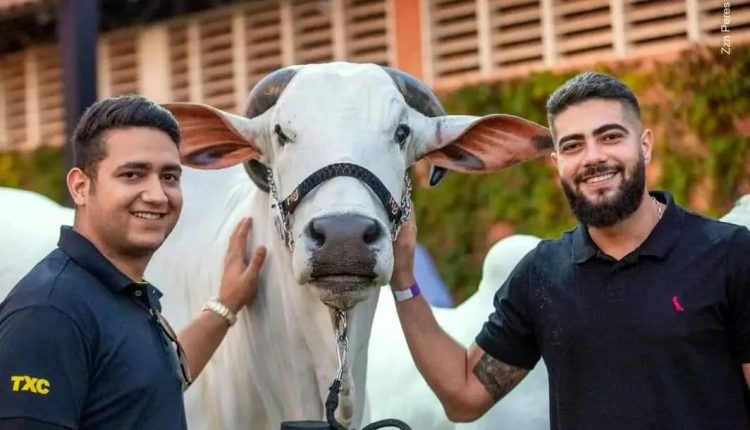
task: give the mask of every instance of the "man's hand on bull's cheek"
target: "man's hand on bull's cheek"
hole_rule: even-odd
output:
[[[396,240],[393,244],[394,252],[394,259],[393,272],[390,283],[392,288],[397,290],[408,289],[415,281],[413,270],[414,258],[414,254],[417,238],[417,229],[414,211],[412,211],[406,221],[401,227],[399,234]]]
[[[230,238],[227,252],[224,263],[224,269],[219,294],[219,301],[230,309],[235,314],[251,301],[255,294],[259,274],[266,257],[267,251],[264,246],[258,246],[255,250],[251,259],[247,259],[247,242],[252,229],[252,218],[243,218],[235,228]]]

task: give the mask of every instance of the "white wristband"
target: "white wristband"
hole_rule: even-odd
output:
[[[396,302],[402,302],[410,299],[417,296],[421,293],[420,289],[416,282],[409,288],[404,290],[393,290],[393,295]]]
[[[230,327],[235,324],[237,318],[235,314],[226,306],[216,299],[212,298],[205,303],[201,310],[204,311],[208,310],[213,312],[219,315],[225,319],[228,323]]]

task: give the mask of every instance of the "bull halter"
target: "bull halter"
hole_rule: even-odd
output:
[[[409,217],[411,210],[410,196],[412,187],[408,174],[404,176],[404,190],[401,197],[400,205],[376,175],[362,166],[350,163],[335,163],[323,167],[314,172],[301,182],[284,200],[280,199],[273,177],[273,171],[269,168],[267,179],[273,201],[272,206],[275,210],[274,220],[280,240],[284,241],[290,249],[293,249],[294,242],[291,229],[291,217],[294,211],[305,196],[319,185],[333,178],[343,176],[355,178],[366,184],[375,194],[381,202],[387,213],[390,223],[391,241],[396,239],[402,225]]]

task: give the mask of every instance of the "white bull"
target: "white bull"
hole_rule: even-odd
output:
[[[270,249],[256,298],[241,316],[187,397],[191,428],[247,428],[277,430],[283,420],[324,419],[324,405],[328,387],[338,368],[330,306],[349,307],[349,367],[345,370],[338,417],[346,426],[360,427],[365,415],[365,383],[368,343],[380,286],[387,284],[392,270],[391,237],[406,207],[399,204],[405,196],[405,170],[421,157],[440,167],[463,172],[491,172],[523,160],[537,157],[552,149],[547,129],[519,118],[502,115],[479,117],[445,115],[432,92],[414,78],[395,70],[372,65],[333,63],[282,69],[266,77],[252,90],[246,117],[227,114],[204,105],[168,104],[179,120],[183,139],[180,150],[184,165],[205,169],[219,169],[245,163],[245,171],[238,167],[211,172],[186,169],[184,177],[185,204],[179,224],[149,265],[146,277],[165,291],[165,314],[181,327],[200,306],[218,290],[223,257],[230,232],[240,217],[252,216],[255,222],[252,247],[262,244]],[[11,275],[2,274],[2,288],[7,289],[31,264],[13,259],[15,251],[5,247],[0,262],[11,262]],[[21,201],[7,206],[21,219],[28,216]],[[274,220],[281,226],[285,241],[278,239]],[[4,231],[2,236],[13,236],[17,231]],[[48,241],[56,233],[44,231]],[[19,240],[31,243],[32,234]]]

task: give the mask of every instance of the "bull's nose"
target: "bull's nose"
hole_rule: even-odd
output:
[[[318,251],[324,248],[341,248],[356,252],[356,248],[361,248],[368,249],[378,241],[382,236],[383,232],[379,224],[376,220],[360,215],[349,214],[345,215],[333,215],[317,218],[312,221],[309,226],[308,233]]]

